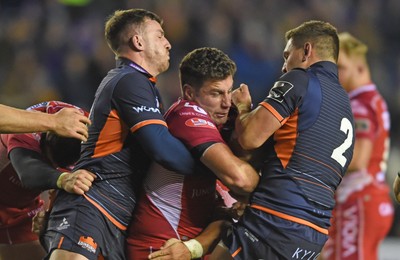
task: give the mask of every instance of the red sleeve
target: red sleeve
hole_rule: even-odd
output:
[[[39,133],[35,133],[31,134],[8,134],[6,138],[7,146],[7,153],[9,154],[12,149],[17,148],[23,148],[35,151],[36,152],[41,153],[40,144],[40,139],[41,137]]]
[[[215,143],[224,142],[218,129],[205,110],[198,106],[193,102],[184,100],[180,100],[168,111],[166,120],[171,134],[180,140],[190,149],[202,144],[209,143]]]
[[[351,104],[354,117],[355,127],[355,132],[356,138],[366,138],[371,140],[375,139],[377,125],[375,112],[372,108],[368,99],[365,103],[365,98],[361,97],[351,100]]]

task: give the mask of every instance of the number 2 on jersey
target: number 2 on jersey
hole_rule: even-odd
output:
[[[343,143],[338,147],[334,149],[331,155],[331,159],[332,158],[338,162],[343,168],[347,161],[347,160],[344,154],[348,148],[352,145],[353,137],[353,128],[352,124],[347,118],[343,118],[341,122],[340,130],[346,134],[347,136]]]

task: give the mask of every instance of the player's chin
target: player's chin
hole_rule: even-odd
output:
[[[224,117],[220,117],[214,118],[214,120],[217,126],[218,125],[222,125],[226,123],[228,119],[228,117],[226,116]]]

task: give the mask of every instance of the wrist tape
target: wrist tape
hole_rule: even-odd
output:
[[[56,184],[59,189],[63,189],[62,184],[62,180],[67,173],[68,175],[68,172],[64,172],[62,173],[61,173],[57,180]]]
[[[191,254],[191,259],[194,259],[201,258],[203,254],[203,248],[201,244],[198,241],[194,239],[189,239],[191,240],[185,241],[183,243],[189,250]]]

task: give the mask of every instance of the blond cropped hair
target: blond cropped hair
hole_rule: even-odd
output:
[[[341,32],[343,33],[339,33],[339,41],[340,51],[344,52],[347,56],[352,57],[357,57],[362,59],[366,62],[366,58],[368,50],[368,49],[367,45],[362,42],[349,33],[347,32]]]

